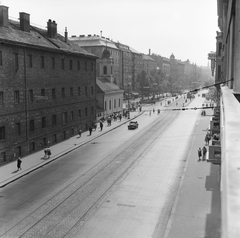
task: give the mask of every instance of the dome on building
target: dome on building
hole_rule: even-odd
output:
[[[175,59],[175,55],[174,57],[173,52],[170,57],[171,60],[174,60]]]
[[[102,54],[101,59],[109,59],[111,55],[110,51],[106,48],[105,48]]]

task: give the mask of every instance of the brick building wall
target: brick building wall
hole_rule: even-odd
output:
[[[51,145],[66,139],[77,134],[77,131],[81,126],[84,131],[95,121],[96,109],[96,58],[83,55],[48,49],[26,46],[24,47],[15,43],[9,44],[1,44],[0,51],[2,59],[2,63],[0,66],[0,92],[2,92],[3,100],[0,106],[0,163],[9,161],[15,159],[18,155],[23,156],[38,150],[43,149],[45,145]]]

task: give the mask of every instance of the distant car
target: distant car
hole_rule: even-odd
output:
[[[130,121],[129,125],[128,123],[128,128],[129,130],[138,128],[138,124],[139,125],[137,121]]]

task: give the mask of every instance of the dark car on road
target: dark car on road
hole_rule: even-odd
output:
[[[138,128],[138,124],[139,125],[137,121],[131,121],[128,125],[128,129],[131,130],[129,129],[134,129]]]

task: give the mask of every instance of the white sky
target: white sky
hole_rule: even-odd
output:
[[[104,36],[128,45],[138,51],[147,54],[151,48],[151,53],[155,53],[168,58],[173,53],[177,59],[185,60],[189,59],[191,63],[195,63],[199,66],[206,66],[208,62],[207,55],[210,51],[216,51],[217,12],[217,0],[70,0],[66,1],[62,0],[0,0],[0,4],[9,7],[9,18],[19,18],[19,12],[25,12],[30,14],[30,23],[43,28],[47,26],[48,19],[55,20],[57,24],[58,32],[64,34],[65,27],[67,27],[69,36],[74,35],[100,34],[100,30]]]

